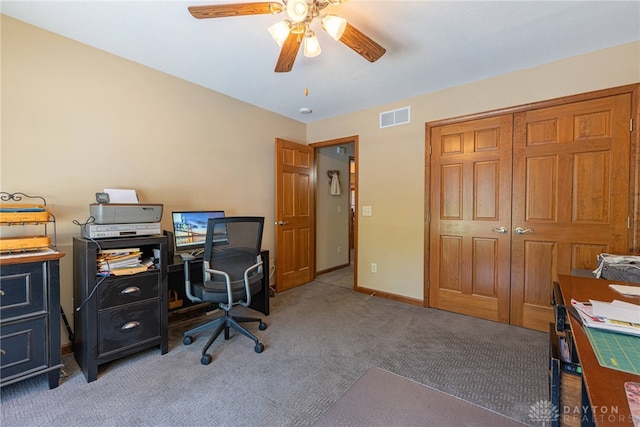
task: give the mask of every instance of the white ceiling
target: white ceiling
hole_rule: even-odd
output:
[[[273,72],[280,49],[267,32],[267,27],[283,19],[285,14],[245,16],[197,20],[188,13],[187,5],[248,2],[252,0],[160,1],[156,0],[66,1],[1,0],[1,13],[288,117],[307,123],[386,104],[450,87],[633,41],[640,40],[640,1],[377,1],[353,0],[324,10],[341,16],[388,50],[376,63],[370,63],[344,45],[331,39],[316,22],[312,26],[320,41],[322,52],[318,57],[306,59],[301,50],[290,73]],[[309,115],[299,114],[300,107],[310,107],[314,112]]]

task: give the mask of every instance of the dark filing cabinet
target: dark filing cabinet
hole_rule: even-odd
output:
[[[168,352],[168,342],[167,257],[167,236],[126,237],[95,240],[75,237],[73,241],[74,265],[74,316],[75,324],[74,355],[88,383],[97,380],[98,366],[148,348],[158,346],[162,355]],[[98,274],[97,260],[100,250],[124,249],[139,248],[143,253],[142,258],[155,258],[155,266],[146,271],[125,275],[103,277]]]
[[[65,254],[56,252],[49,254],[20,257],[2,262],[0,268],[0,387],[37,375],[48,374],[49,388],[58,387],[61,367],[60,316],[60,301],[59,260]]]

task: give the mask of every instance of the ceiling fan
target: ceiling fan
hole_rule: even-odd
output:
[[[310,26],[315,18],[319,18],[323,29],[334,39],[341,42],[371,62],[376,62],[387,50],[347,22],[344,18],[335,15],[321,13],[327,6],[346,2],[348,0],[281,0],[283,4],[275,2],[265,2],[226,4],[187,7],[189,11],[196,19],[231,17],[244,15],[275,14],[285,11],[288,18],[268,28],[272,36],[281,47],[281,51],[274,72],[290,72],[301,45],[304,41],[304,54],[308,57],[317,56],[320,52],[318,41]]]

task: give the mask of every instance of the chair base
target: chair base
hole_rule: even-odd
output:
[[[207,354],[208,349],[223,331],[225,339],[230,339],[229,332],[231,328],[253,340],[255,344],[254,350],[258,353],[262,352],[264,348],[263,344],[259,342],[258,338],[252,334],[241,325],[241,323],[254,322],[259,322],[259,330],[264,330],[268,327],[261,319],[238,316],[232,316],[228,311],[224,311],[224,315],[210,322],[198,326],[187,331],[183,335],[183,344],[188,345],[192,343],[193,339],[192,335],[207,329],[216,328],[214,333],[211,336],[202,350],[202,354],[201,363],[207,365],[211,360],[211,356]]]

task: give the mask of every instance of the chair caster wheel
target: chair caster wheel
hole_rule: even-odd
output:
[[[210,364],[212,360],[212,356],[208,354],[204,354],[201,359],[201,363],[202,365],[206,365]]]
[[[188,335],[183,337],[183,344],[186,345],[190,345],[193,341],[193,337]]]
[[[254,349],[256,353],[261,353],[264,349],[264,345],[261,343],[259,343],[255,345]]]
[[[259,326],[259,330],[263,330],[267,329],[267,324],[263,322],[260,322]]]

